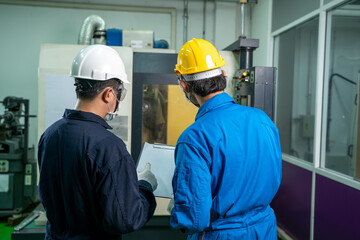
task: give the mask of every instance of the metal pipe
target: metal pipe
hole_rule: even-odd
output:
[[[214,15],[213,20],[214,18],[213,22],[212,39],[211,43],[212,42],[215,47],[216,45],[216,33],[215,35],[216,31],[217,17],[216,18],[217,11],[216,13],[217,5],[217,0],[214,0],[213,17]]]
[[[245,15],[244,8],[245,4],[243,3],[241,3],[241,36],[244,36],[245,20]]]
[[[253,52],[254,48],[246,47],[240,49],[240,69],[247,69],[253,66]]]
[[[25,120],[24,137],[24,157],[23,159],[25,163],[28,161],[28,151],[29,133],[29,100],[25,99],[23,100],[22,100],[24,104],[25,108]]]
[[[203,15],[203,37],[201,38],[205,39],[206,35],[206,6],[207,0],[204,0]]]
[[[184,21],[183,38],[183,43],[185,44],[187,42],[188,38],[188,0],[184,0],[184,13],[183,17]]]

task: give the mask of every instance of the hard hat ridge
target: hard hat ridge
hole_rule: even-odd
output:
[[[97,44],[86,47],[80,51],[73,61],[70,72],[70,76],[75,78],[93,80],[99,81],[103,81],[111,79],[117,79],[125,83],[129,83],[123,62],[117,51],[108,46]]]

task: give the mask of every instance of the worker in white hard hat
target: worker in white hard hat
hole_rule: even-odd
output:
[[[262,111],[255,108],[238,105],[224,90],[226,86],[226,79],[221,68],[225,65],[225,61],[210,42],[200,39],[193,39],[185,43],[179,52],[175,72],[178,76],[179,83],[189,101],[199,107],[194,123],[183,132],[176,143],[175,158],[176,165],[172,184],[174,196],[168,207],[171,214],[171,226],[188,234],[188,239],[277,239],[275,214],[269,205],[278,189],[281,181],[281,152],[278,131],[271,119]]]
[[[157,181],[148,164],[142,173],[137,174],[134,162],[122,140],[106,129],[112,129],[106,120],[112,120],[117,113],[120,104],[126,94],[124,83],[129,83],[122,60],[117,52],[110,47],[102,45],[92,45],[81,50],[75,58],[71,68],[70,75],[75,78],[76,93],[78,100],[75,110],[66,109],[62,118],[49,127],[42,135],[39,142],[38,157],[40,173],[39,190],[40,199],[46,211],[48,221],[46,228],[46,239],[121,239],[122,234],[140,229],[153,215],[156,205],[153,193],[157,186]]]

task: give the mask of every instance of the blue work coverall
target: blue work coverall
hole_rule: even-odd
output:
[[[39,142],[38,157],[40,172],[39,193],[41,201],[45,208],[48,220],[46,228],[46,239],[121,239],[121,234],[133,231],[142,227],[150,218],[155,210],[156,204],[151,185],[145,181],[138,181],[135,165],[122,140],[107,130],[111,128],[103,118],[92,113],[73,110],[65,110],[63,118],[52,125],[43,133]]]
[[[240,239],[277,239],[276,230],[276,217],[269,205],[277,191],[281,181],[281,153],[278,130],[269,117],[261,110],[236,104],[232,98],[225,93],[221,93],[206,101],[199,109],[194,123],[185,130],[178,139],[175,151],[176,166],[173,179],[174,201],[174,206],[171,217],[171,226],[179,229],[188,234],[188,239]]]

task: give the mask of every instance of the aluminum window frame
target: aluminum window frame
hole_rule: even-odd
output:
[[[282,152],[282,160],[307,170],[312,173],[312,191],[311,200],[310,239],[314,240],[315,204],[315,197],[316,175],[320,175],[355,189],[360,190],[360,182],[353,177],[341,173],[327,168],[325,168],[326,155],[325,152],[326,137],[327,119],[326,120],[327,113],[329,82],[324,80],[329,77],[330,51],[330,40],[332,20],[333,10],[341,5],[351,2],[351,0],[337,0],[324,4],[324,0],[321,0],[319,8],[292,22],[275,31],[271,32],[269,40],[271,44],[269,48],[270,56],[269,64],[273,65],[278,62],[279,53],[274,51],[279,49],[279,42],[277,38],[281,34],[291,29],[316,17],[319,17],[318,39],[317,62],[315,108],[315,113],[314,152],[313,162],[311,163],[303,159],[298,158]],[[278,91],[276,91],[275,100],[275,106],[277,106]],[[277,111],[275,111],[275,123],[277,123]],[[270,4],[272,7],[272,0]]]

